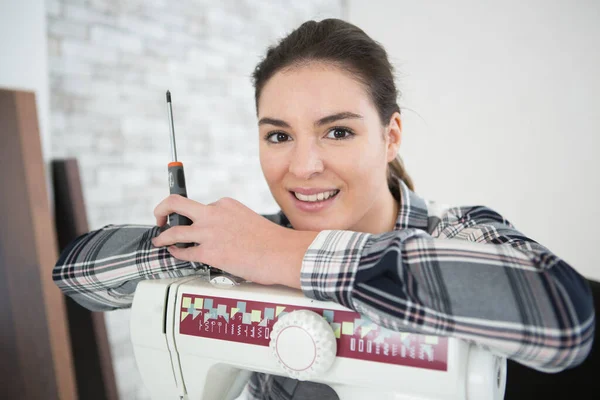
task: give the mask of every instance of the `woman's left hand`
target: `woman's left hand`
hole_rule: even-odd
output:
[[[192,221],[192,225],[171,227],[152,240],[155,247],[169,246],[168,250],[177,259],[204,263],[256,283],[263,284],[280,284],[300,288],[300,270],[304,254],[318,232],[302,232],[283,227],[272,222],[232,198],[223,198],[214,203],[205,205],[180,195],[171,195],[156,206],[154,213],[158,227],[166,223],[169,214],[176,213],[186,216]],[[197,243],[200,245],[186,248],[177,248],[174,243]]]

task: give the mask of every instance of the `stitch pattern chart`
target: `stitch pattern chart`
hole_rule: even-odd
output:
[[[336,356],[443,371],[447,371],[448,351],[448,338],[442,337],[392,331],[381,327],[363,318],[356,312],[323,309],[253,301],[242,301],[235,299],[183,294],[179,330],[179,334],[265,346],[269,346],[270,336],[273,326],[278,318],[290,312],[303,309],[313,311],[322,316],[331,326],[337,341],[337,352]]]

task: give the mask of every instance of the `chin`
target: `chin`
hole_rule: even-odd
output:
[[[309,231],[315,231],[317,232],[325,230],[344,230],[348,229],[348,225],[340,222],[341,221],[336,221],[316,216],[311,218],[301,217],[289,217],[292,225],[296,230]]]

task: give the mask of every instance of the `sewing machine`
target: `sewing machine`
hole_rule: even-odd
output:
[[[504,397],[506,378],[506,360],[458,339],[391,331],[378,326],[353,311],[332,302],[320,302],[305,297],[300,291],[280,286],[262,286],[223,274],[207,275],[193,277],[143,281],[137,287],[132,308],[130,331],[136,360],[142,379],[153,399],[203,400],[238,399],[251,373],[255,371],[323,383],[333,388],[341,399],[389,399],[498,400]]]

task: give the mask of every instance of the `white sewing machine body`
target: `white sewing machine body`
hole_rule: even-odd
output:
[[[143,281],[138,285],[133,303],[130,330],[137,364],[144,383],[155,400],[184,399],[194,400],[233,399],[239,396],[252,371],[285,376],[323,383],[333,388],[341,399],[391,399],[498,400],[504,397],[507,361],[457,339],[396,332],[382,328],[363,318],[357,313],[335,303],[316,301],[305,297],[300,291],[280,286],[263,286],[247,282],[232,287],[211,284],[205,276],[187,278]],[[326,326],[302,328],[302,318],[311,313],[297,310],[310,310],[318,315],[317,322]],[[328,353],[327,334],[333,346],[333,355]],[[317,328],[332,332],[314,334]]]

